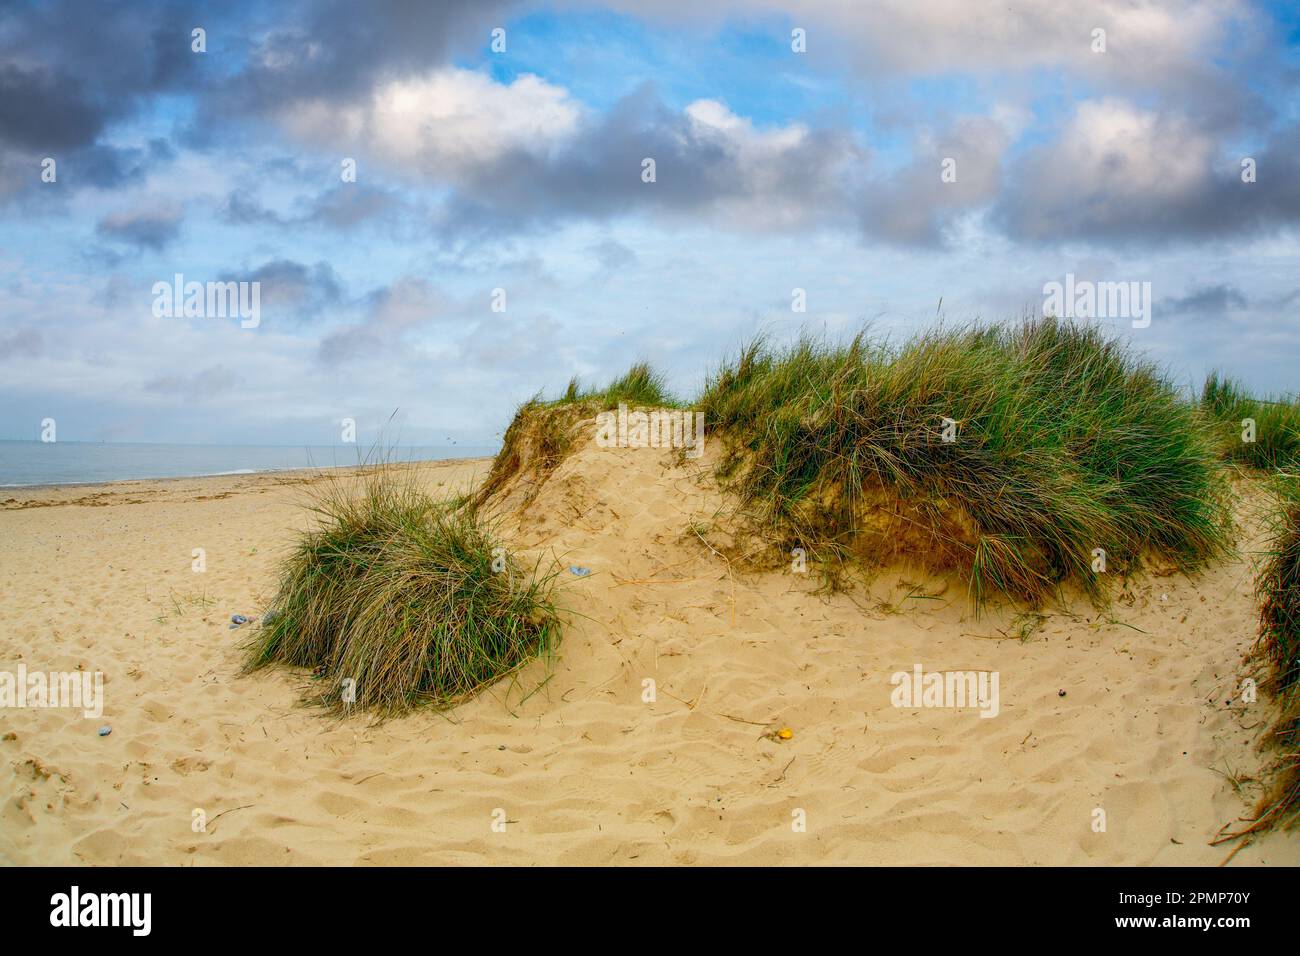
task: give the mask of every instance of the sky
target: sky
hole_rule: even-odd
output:
[[[777,2],[749,0],[221,3],[0,1],[0,439],[35,439],[52,418],[60,440],[316,445],[338,443],[344,419],[354,420],[360,443],[494,445],[521,401],[561,392],[572,376],[597,385],[648,359],[688,398],[723,358],[758,333],[780,344],[807,333],[842,339],[862,329],[897,342],[937,324],[1012,321],[1043,312],[1048,282],[1149,283],[1148,323],[1112,313],[1089,316],[1165,367],[1176,386],[1193,389],[1216,368],[1263,395],[1300,391],[1300,9],[1291,3],[902,0]],[[159,301],[178,275],[183,283],[246,283],[259,291],[257,322]]]

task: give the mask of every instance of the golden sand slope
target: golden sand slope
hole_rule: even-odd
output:
[[[37,864],[585,863],[1216,864],[1231,851],[1207,843],[1254,802],[1258,784],[1229,782],[1259,773],[1255,742],[1267,723],[1267,704],[1243,705],[1238,691],[1255,626],[1250,567],[1240,560],[1193,580],[1171,575],[1132,583],[1109,611],[1048,609],[1041,623],[1006,610],[973,617],[960,585],[898,569],[853,593],[822,596],[806,574],[734,572],[709,546],[726,506],[700,462],[681,465],[659,450],[600,450],[586,442],[502,528],[526,561],[541,552],[593,570],[585,579],[565,573],[566,599],[576,613],[551,680],[539,664],[445,717],[427,712],[375,726],[362,717],[336,721],[297,705],[302,677],[274,671],[239,677],[241,632],[226,628],[230,613],[257,614],[273,594],[275,564],[307,517],[300,509],[305,478],[287,475],[125,483],[88,489],[12,493],[0,506],[0,578],[4,583],[0,668],[103,670],[108,704],[99,721],[65,710],[0,710],[0,859]],[[968,712],[891,707],[889,675],[920,662],[927,670],[992,669],[1001,673],[1001,715],[987,720]],[[1300,863],[1300,838],[1271,833],[1235,855],[1232,865]],[[429,485],[458,489],[482,478],[486,462],[419,466]],[[207,572],[191,573],[193,547],[207,549]],[[1095,807],[1107,812],[1106,833],[1091,830]],[[207,832],[191,831],[194,809],[206,812]],[[657,702],[642,702],[644,680],[656,681]],[[794,810],[806,814],[806,833],[791,830]],[[769,735],[783,725],[795,732],[787,742]]]

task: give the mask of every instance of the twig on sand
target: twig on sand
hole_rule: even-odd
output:
[[[771,783],[767,784],[769,788],[774,786],[783,781],[789,768],[793,763],[797,756],[791,756],[791,759],[782,770],[779,776],[774,779]]]
[[[1238,843],[1232,850],[1217,866],[1220,867],[1226,866],[1241,849],[1250,844],[1251,840],[1248,836],[1247,838]]]
[[[707,682],[705,682],[696,698],[692,701],[687,701],[677,696],[666,690],[663,691],[668,696],[687,706],[688,710],[694,710],[704,695],[707,689]]]
[[[738,717],[728,714],[719,712],[719,716],[738,722],[758,726],[769,726],[773,721],[753,721]]]
[[[212,818],[212,820],[207,822],[207,832],[211,833],[211,826],[219,819],[226,814],[234,811],[250,808],[254,806],[250,804],[232,808],[223,811]]]

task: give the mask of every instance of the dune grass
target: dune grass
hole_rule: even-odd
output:
[[[483,506],[502,490],[515,476],[528,472],[540,477],[550,473],[570,452],[574,439],[573,426],[581,416],[575,411],[583,406],[561,401],[547,403],[535,397],[518,408],[503,437],[502,447],[495,457],[491,467],[474,500],[476,506]]]
[[[1269,542],[1255,586],[1260,605],[1259,634],[1255,651],[1270,665],[1269,687],[1281,707],[1278,719],[1270,734],[1282,757],[1270,791],[1260,805],[1256,819],[1234,837],[1277,826],[1293,826],[1300,818],[1300,470],[1300,400],[1292,397],[1257,398],[1248,393],[1240,384],[1215,373],[1207,378],[1200,399],[1200,412],[1214,429],[1220,455],[1229,462],[1260,471],[1276,495],[1276,504],[1268,514]]]
[[[539,393],[518,408],[503,437],[502,447],[475,499],[475,504],[484,505],[516,476],[528,472],[534,479],[534,488],[570,453],[575,436],[574,427],[581,419],[594,417],[598,412],[617,408],[619,404],[645,408],[673,408],[682,406],[668,391],[664,378],[642,360],[631,366],[627,372],[604,388],[584,389],[576,376],[571,378],[565,391],[558,398],[547,400]]]
[[[1269,469],[1300,467],[1300,400],[1286,397],[1258,398],[1249,395],[1237,382],[1221,377],[1216,371],[1207,378],[1201,394],[1201,410],[1215,425],[1220,454],[1226,459],[1256,468]],[[1253,441],[1247,441],[1246,420],[1254,423]]]
[[[1108,575],[1128,573],[1150,551],[1189,571],[1229,550],[1228,490],[1216,457],[1222,442],[1222,419],[1183,399],[1164,374],[1095,327],[1045,317],[1011,325],[940,328],[895,346],[859,335],[843,345],[809,338],[781,350],[756,339],[716,371],[691,407],[704,411],[707,429],[727,442],[718,475],[751,506],[777,547],[807,549],[834,580],[853,559],[887,558],[907,548],[964,572],[977,605],[998,592],[1037,603],[1069,580],[1101,599]],[[575,378],[557,400],[532,399],[517,412],[479,500],[488,499],[513,476],[531,468],[537,483],[570,452],[577,421],[618,404],[682,408],[650,366],[640,362],[605,389],[584,390]],[[893,511],[885,526],[877,519],[885,504]]]
[[[313,668],[320,683],[310,699],[340,713],[354,707],[386,713],[400,712],[418,704],[448,707],[537,657],[549,655],[558,642],[561,627],[553,600],[554,576],[525,571],[508,558],[474,509],[463,501],[438,501],[419,489],[403,471],[382,464],[366,470],[355,487],[347,478],[329,480],[312,502],[318,526],[304,534],[284,566],[273,617],[256,632],[248,651],[248,670],[276,664]]]
[[[1300,818],[1300,472],[1278,474],[1273,480],[1280,504],[1271,517],[1270,540],[1266,562],[1257,581],[1257,595],[1261,602],[1258,652],[1271,664],[1270,689],[1280,702],[1281,714],[1271,734],[1281,752],[1281,768],[1275,779],[1274,789],[1263,805],[1251,830],[1274,826],[1293,826]]]
[[[998,591],[1037,602],[1068,579],[1099,598],[1106,576],[1092,569],[1101,550],[1109,573],[1128,571],[1148,549],[1189,570],[1226,551],[1228,539],[1226,493],[1209,428],[1158,369],[1091,327],[1049,318],[1009,326],[939,329],[893,347],[858,336],[843,346],[807,338],[782,351],[754,341],[712,376],[699,402],[711,430],[722,430],[732,447],[720,470],[787,545],[809,549],[831,566],[845,561],[864,528],[862,517],[884,492],[902,504],[901,517],[966,576],[976,604]]]
[[[664,377],[655,371],[647,362],[639,361],[631,366],[627,372],[604,388],[584,390],[576,376],[571,379],[563,395],[553,401],[545,402],[539,397],[533,401],[548,405],[574,405],[597,404],[601,406],[601,410],[612,409],[623,403],[631,407],[676,407],[679,403],[669,392]]]

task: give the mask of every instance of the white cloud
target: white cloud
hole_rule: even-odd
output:
[[[1145,111],[1118,99],[1081,102],[1058,144],[1052,165],[1085,192],[1103,192],[1121,204],[1134,195],[1175,197],[1204,184],[1215,149],[1214,141],[1182,117]]]
[[[543,157],[574,133],[583,112],[566,90],[532,75],[522,75],[509,84],[501,84],[479,72],[445,67],[418,78],[392,81],[378,87],[361,106],[345,106],[323,99],[297,103],[281,117],[290,132],[311,143],[362,148],[409,171],[439,179],[461,180],[475,168],[519,150]]]
[[[1019,232],[1042,236],[1133,228],[1153,223],[1204,218],[1205,197],[1212,196],[1218,148],[1214,139],[1184,116],[1145,110],[1122,100],[1109,98],[1080,103],[1055,140],[1030,152],[1012,174],[1015,181],[1006,198],[1006,209]]]
[[[714,211],[719,222],[756,229],[785,229],[832,222],[842,198],[865,166],[866,154],[843,135],[819,140],[801,122],[764,129],[757,128],[750,119],[734,114],[723,102],[703,98],[688,105],[684,110],[690,134],[698,146],[714,149],[728,157],[736,183],[716,200]]]

